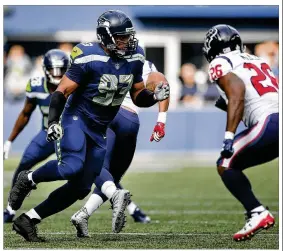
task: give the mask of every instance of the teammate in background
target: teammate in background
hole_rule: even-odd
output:
[[[13,187],[20,172],[22,171],[29,170],[39,162],[47,158],[52,154],[55,153],[54,144],[55,143],[46,141],[49,104],[50,103],[51,95],[55,90],[70,64],[69,57],[63,51],[56,49],[47,51],[43,58],[43,70],[45,74],[45,77],[37,77],[29,79],[26,89],[26,100],[23,109],[20,114],[8,139],[4,144],[4,159],[8,159],[9,153],[12,143],[26,126],[33,112],[38,105],[42,114],[42,129],[32,140],[25,150],[19,165],[14,174],[12,182],[12,187]],[[4,223],[12,222],[13,219],[16,213],[8,203],[7,207],[4,211]]]
[[[220,157],[217,162],[218,173],[227,188],[242,204],[246,210],[246,223],[244,227],[232,237],[236,241],[243,241],[251,238],[259,231],[273,226],[275,222],[274,218],[267,208],[266,209],[255,196],[248,178],[244,175],[243,170],[250,167],[271,161],[279,156],[279,123],[278,84],[268,64],[262,59],[256,56],[245,53],[241,38],[237,30],[231,26],[225,25],[216,25],[210,29],[206,35],[203,50],[205,56],[209,63],[209,73],[211,81],[216,82],[221,96],[225,103],[221,105],[221,101],[216,103],[219,107],[227,111],[227,119],[226,130]],[[234,135],[241,119],[248,128],[235,136]]]
[[[108,190],[122,188],[119,182],[129,167],[133,158],[136,146],[137,137],[139,129],[139,125],[138,108],[133,103],[128,92],[119,111],[107,130],[107,148],[103,168],[100,174],[96,179],[96,184],[99,186],[94,189],[93,193],[84,206],[71,217],[71,221],[76,228],[78,237],[88,237],[88,219],[102,204],[109,199],[102,193],[100,188],[106,185]],[[165,133],[166,112],[160,112],[157,121],[153,134],[150,140],[160,141],[164,137]],[[155,87],[150,75],[157,74],[163,75],[157,72],[157,70],[153,63],[146,60],[143,69],[143,80],[146,85],[147,83],[147,88]],[[129,214],[134,218],[135,222],[139,222],[146,223],[150,222],[150,218],[141,211],[134,202],[131,201],[127,207]],[[159,111],[168,111],[169,99],[167,99],[159,103]],[[149,82],[147,82],[148,76],[149,78]]]
[[[169,97],[169,85],[160,83],[153,92],[147,90],[144,86],[142,75],[144,60],[144,52],[137,44],[134,27],[129,17],[120,11],[107,11],[98,18],[97,31],[99,43],[83,43],[74,47],[71,54],[72,62],[70,67],[52,96],[49,108],[47,141],[57,140],[56,148],[57,160],[50,161],[33,172],[21,172],[9,196],[9,203],[13,209],[18,209],[29,192],[39,183],[60,180],[69,180],[66,184],[53,191],[46,200],[29,211],[19,216],[13,223],[13,229],[28,241],[44,241],[37,235],[36,226],[41,220],[65,209],[78,200],[84,198],[90,191],[92,184],[101,171],[106,151],[106,131],[108,126],[117,114],[126,94],[129,90],[133,101],[138,107],[148,107]],[[116,233],[122,230],[125,222],[125,210],[130,198],[129,191],[121,189],[110,192],[102,188],[102,192],[109,198],[113,208],[112,223],[112,231]]]

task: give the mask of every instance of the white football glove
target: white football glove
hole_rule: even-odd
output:
[[[53,124],[52,124],[48,127],[46,140],[49,142],[61,139],[63,135],[63,129],[59,124],[55,123]]]
[[[3,148],[4,161],[6,159],[8,159],[9,151],[10,151],[12,142],[8,140],[6,141],[5,142]]]
[[[160,101],[164,100],[168,98],[170,94],[170,87],[168,83],[166,83],[160,82],[156,87],[154,91],[154,99]]]

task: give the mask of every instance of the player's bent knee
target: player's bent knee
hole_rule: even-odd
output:
[[[78,199],[81,200],[82,200],[90,193],[91,189],[84,189],[79,191],[78,192]]]

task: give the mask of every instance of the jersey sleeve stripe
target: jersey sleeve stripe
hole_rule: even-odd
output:
[[[125,59],[129,62],[135,61],[139,60],[144,63],[145,62],[145,58],[142,54],[138,53],[137,54],[133,54],[131,58]]]
[[[108,62],[109,58],[110,58],[109,56],[95,55],[87,55],[89,56],[85,56],[74,60],[74,64],[82,64],[94,61]]]
[[[229,64],[230,64],[232,69],[233,69],[233,65],[231,60],[227,57],[222,55],[223,56],[219,56],[216,58],[221,58],[227,60]]]

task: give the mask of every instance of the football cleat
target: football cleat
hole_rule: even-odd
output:
[[[151,220],[150,217],[143,213],[140,209],[141,208],[136,207],[135,211],[134,212],[131,216],[132,216],[135,222],[144,223],[150,223]]]
[[[89,237],[88,230],[88,220],[89,216],[85,207],[83,207],[71,217],[71,222],[75,227],[77,231],[77,237],[81,238],[85,237]]]
[[[6,208],[4,211],[4,217],[3,215],[4,223],[9,223],[13,222],[13,217],[14,219],[15,214],[11,214]]]
[[[275,222],[275,220],[272,214],[267,209],[261,212],[249,212],[247,213],[246,222],[245,226],[238,232],[234,234],[233,239],[236,241],[241,241],[250,240],[253,236],[259,232],[264,229],[268,230],[267,229],[274,226]]]
[[[129,203],[130,199],[131,196],[129,191],[127,190],[121,189],[117,189],[110,200],[112,209],[113,210],[112,217],[112,231],[115,233],[119,233],[125,225],[126,221],[125,209]]]
[[[28,174],[33,171],[23,171],[19,173],[17,180],[15,184],[11,190],[8,201],[10,205],[13,210],[18,210],[22,205],[25,198],[26,197],[28,196],[31,191],[31,190],[36,189],[36,185],[34,185],[31,183],[33,182],[28,179]]]
[[[36,189],[36,186],[31,183],[33,182],[28,179],[28,173],[32,172],[30,171],[23,171],[19,173],[17,180],[14,185],[10,192],[8,201],[10,205],[13,210],[18,210],[21,206],[25,198],[31,191],[31,190]]]
[[[30,219],[27,215],[23,213],[19,217],[14,220],[13,226],[13,230],[20,235],[25,238],[25,240],[29,241],[30,242],[44,242],[45,240],[37,235],[37,228],[36,224],[40,222],[39,220],[35,219]]]

